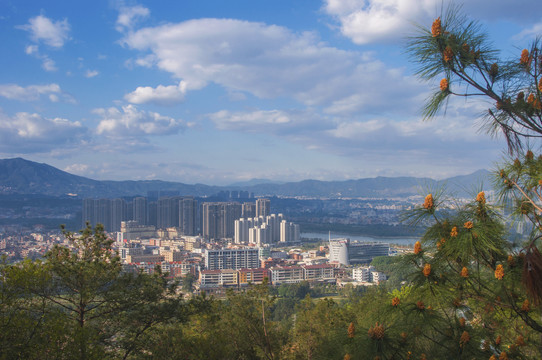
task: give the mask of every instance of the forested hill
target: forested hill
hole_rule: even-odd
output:
[[[184,195],[204,196],[213,194],[221,190],[219,187],[210,186],[199,184],[191,185],[175,182],[169,182],[157,180],[127,181],[100,181],[74,175],[43,163],[38,163],[19,158],[0,160],[0,193],[9,194],[40,194],[54,196],[63,196],[67,195],[81,197],[110,197],[133,196],[139,195],[146,196],[148,191],[178,191]]]
[[[33,162],[20,158],[0,160],[0,194],[39,194],[53,196],[99,197],[146,196],[148,191],[177,191],[182,195],[209,196],[224,190],[243,190],[252,192],[257,196],[296,196],[337,198],[342,197],[391,198],[416,195],[427,190],[434,190],[444,186],[458,196],[468,196],[483,188],[488,191],[491,184],[491,174],[485,170],[480,170],[472,174],[439,181],[427,178],[403,177],[380,177],[341,181],[328,181],[308,180],[278,184],[261,180],[262,183],[252,185],[212,186],[201,184],[188,184],[156,180],[126,181],[99,181],[71,174],[46,164]]]

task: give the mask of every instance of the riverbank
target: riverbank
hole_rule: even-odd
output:
[[[408,237],[417,238],[422,236],[425,229],[421,227],[416,227],[404,225],[368,224],[370,225],[346,224],[309,223],[305,222],[299,223],[302,233],[328,233],[331,231],[332,234],[343,234],[353,236],[365,236],[375,238],[401,238]]]
[[[415,242],[419,240],[419,237],[408,236],[386,237],[375,237],[362,235],[348,234],[341,233],[341,234],[331,232],[331,239],[342,238],[348,238],[352,241],[371,242],[381,242],[405,246],[413,246]],[[301,238],[310,239],[318,239],[322,241],[329,241],[330,233],[321,233],[317,232],[305,233],[305,232],[300,234]]]

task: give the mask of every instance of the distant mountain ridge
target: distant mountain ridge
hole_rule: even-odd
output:
[[[125,181],[99,181],[71,174],[46,164],[34,162],[20,158],[0,159],[0,194],[39,194],[53,196],[76,196],[81,198],[98,197],[108,198],[128,196],[146,196],[148,191],[178,191],[181,195],[210,196],[224,190],[243,190],[251,192],[258,196],[281,196],[292,197],[297,196],[334,198],[345,197],[390,198],[417,195],[422,191],[439,188],[443,186],[458,196],[467,196],[480,189],[482,183],[487,190],[491,182],[491,173],[486,170],[480,170],[472,174],[460,176],[438,181],[428,178],[402,177],[385,177],[367,178],[355,180],[335,181],[304,180],[299,182],[277,183],[259,183],[252,185],[248,181],[245,185],[215,186],[155,180]]]
[[[491,189],[492,174],[486,170],[479,170],[471,174],[458,176],[442,180],[436,180],[428,178],[404,177],[385,177],[367,178],[354,180],[334,181],[305,180],[298,182],[292,182],[281,184],[261,184],[245,188],[248,190],[260,195],[301,196],[314,197],[314,196],[334,198],[341,197],[391,198],[418,195],[423,191],[433,191],[444,187],[449,192],[459,197],[469,196],[478,191],[483,184],[484,190]]]
[[[285,182],[269,180],[270,179],[261,179],[256,178],[245,181],[243,181],[232,183],[224,187],[245,187],[264,184],[284,184]]]

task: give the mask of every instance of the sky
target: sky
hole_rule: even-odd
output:
[[[104,1],[52,1],[0,0],[0,158],[19,157],[51,165],[74,174],[100,180],[158,180],[224,185],[256,179],[277,181],[340,180],[384,176],[421,176],[439,179],[493,168],[503,157],[505,142],[480,131],[479,115],[490,105],[478,99],[452,99],[444,112],[430,121],[423,121],[420,108],[439,83],[420,81],[415,74],[416,65],[405,53],[406,39],[417,32],[415,23],[427,28],[448,4],[439,0],[362,0]],[[465,14],[479,22],[504,59],[515,58],[542,30],[542,2],[530,0],[470,0],[461,6]]]

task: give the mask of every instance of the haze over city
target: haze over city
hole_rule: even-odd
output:
[[[439,178],[470,173],[482,168],[490,169],[502,156],[504,142],[480,132],[476,119],[488,106],[484,102],[453,98],[445,113],[431,121],[422,121],[419,108],[438,83],[423,83],[414,76],[415,67],[408,61],[404,46],[407,37],[415,33],[415,23],[428,27],[448,4],[432,0],[422,2],[410,0],[282,1],[211,1],[185,2],[117,1],[72,2],[4,1],[0,5],[3,56],[0,61],[0,158],[23,157],[33,161],[44,162],[74,174],[97,179],[160,179],[189,183],[226,184],[258,178],[289,182],[305,179],[338,180],[378,176],[423,176]],[[516,58],[542,28],[542,3],[531,1],[478,1],[467,2],[462,10],[480,22],[504,58]]]

